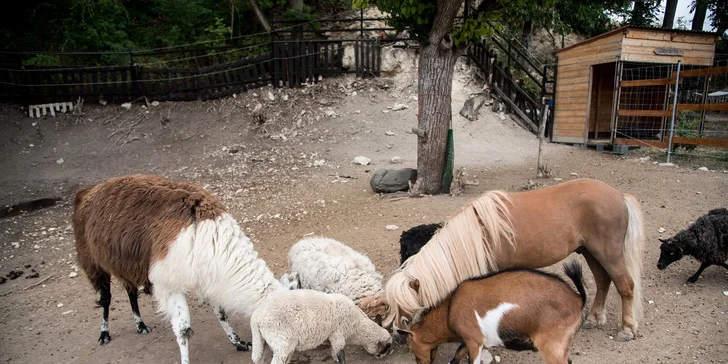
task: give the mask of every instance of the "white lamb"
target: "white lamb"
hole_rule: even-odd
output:
[[[266,343],[273,352],[272,364],[287,364],[294,352],[314,349],[328,340],[331,344],[332,356],[337,363],[345,364],[344,348],[347,344],[362,345],[365,350],[380,360],[392,351],[392,338],[387,330],[371,320],[346,296],[339,294],[329,294],[317,291],[304,289],[289,291],[279,291],[272,294],[260,304],[251,317],[250,321],[252,338],[252,359],[255,364],[262,364]]]
[[[308,289],[329,293],[340,293],[350,298],[363,310],[368,317],[374,320],[378,316],[387,318],[388,306],[385,298],[382,280],[383,276],[377,271],[370,259],[346,245],[336,240],[322,237],[312,237],[300,240],[289,251],[288,258],[290,281],[295,282],[297,276],[299,288]],[[286,280],[285,275],[281,280]]]

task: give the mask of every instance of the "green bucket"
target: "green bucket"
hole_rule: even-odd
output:
[[[447,140],[445,160],[445,168],[443,178],[443,189],[444,193],[450,193],[451,184],[453,180],[454,158],[454,142],[453,129],[448,130]]]

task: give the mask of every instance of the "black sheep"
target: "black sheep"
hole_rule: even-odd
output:
[[[663,270],[670,264],[680,259],[685,255],[692,256],[701,262],[701,266],[695,274],[687,280],[691,283],[695,283],[705,268],[716,264],[728,269],[728,223],[728,210],[724,208],[711,210],[686,229],[681,231],[669,239],[659,239],[662,243],[660,247],[661,253],[657,265],[658,269]]]
[[[441,228],[443,224],[437,223],[433,224],[425,224],[416,226],[403,232],[400,237],[400,248],[401,260],[400,264],[404,263],[408,258],[418,253],[423,246],[433,237],[437,230]]]

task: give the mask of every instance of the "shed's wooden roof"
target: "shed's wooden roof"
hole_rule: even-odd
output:
[[[618,33],[627,33],[630,29],[639,30],[644,30],[680,34],[707,35],[718,37],[718,32],[710,32],[686,30],[645,27],[630,25],[626,25],[613,30],[593,37],[567,47],[554,51],[554,54],[573,49],[600,39],[614,35]]]

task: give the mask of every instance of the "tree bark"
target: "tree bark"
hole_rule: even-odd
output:
[[[271,28],[265,16],[259,8],[255,0],[248,0],[256,16],[261,24],[267,32],[271,32]]]
[[[303,10],[303,4],[304,6],[303,0],[289,0],[289,5],[291,8],[296,10],[300,12],[301,11]]]
[[[437,194],[443,191],[443,177],[446,159],[446,148],[448,131],[452,117],[452,101],[451,96],[454,65],[457,58],[455,53],[452,49],[446,50],[440,49],[440,44],[431,44],[421,48],[420,53],[418,76],[419,92],[418,98],[419,108],[419,114],[418,129],[426,131],[425,137],[418,138],[417,161],[418,171],[417,180],[412,192],[416,194]]]
[[[523,25],[522,30],[522,43],[526,50],[530,50],[530,45],[532,37],[533,25],[533,21],[531,20],[526,20]]]
[[[679,0],[666,0],[666,4],[665,13],[663,20],[662,28],[672,29],[674,27],[674,23],[676,12],[676,8]]]
[[[691,30],[695,31],[702,31],[707,13],[708,3],[707,1],[696,0],[695,13],[693,18]]]
[[[453,43],[450,33],[452,29],[453,22],[462,2],[461,0],[442,0],[437,2],[437,10],[427,44],[421,42],[418,72],[418,93],[419,112],[418,128],[426,132],[426,136],[418,138],[418,175],[417,180],[411,191],[414,194],[438,194],[442,192],[446,153],[447,135],[451,122],[452,117],[451,102],[452,84],[455,62],[459,53]]]

